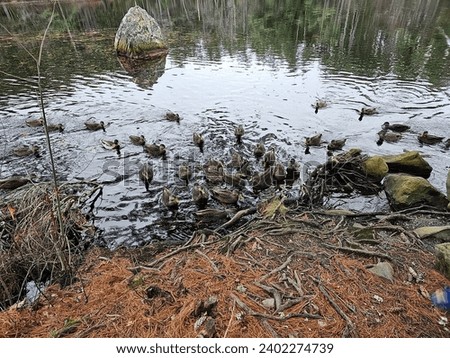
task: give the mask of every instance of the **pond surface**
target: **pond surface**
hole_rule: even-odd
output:
[[[186,239],[195,227],[194,208],[190,198],[191,183],[204,180],[202,165],[211,157],[228,163],[235,151],[247,157],[255,170],[261,170],[261,163],[252,158],[253,145],[262,140],[266,147],[276,145],[278,159],[286,164],[293,157],[302,164],[302,179],[306,178],[306,169],[326,161],[326,144],[305,154],[304,138],[322,132],[324,141],[347,137],[346,149],[357,147],[367,154],[392,154],[419,149],[434,168],[430,180],[443,193],[450,157],[443,145],[420,146],[416,136],[425,131],[450,138],[450,5],[448,1],[372,1],[368,0],[276,1],[173,1],[136,1],[160,23],[170,46],[169,54],[162,62],[147,65],[137,72],[128,72],[115,57],[113,46],[115,33],[123,16],[134,1],[105,1],[67,2],[58,7],[44,46],[41,69],[46,113],[49,122],[64,124],[64,133],[51,133],[58,174],[61,180],[96,180],[105,186],[95,214],[95,223],[103,232],[102,238],[108,246],[139,245],[154,239]],[[50,168],[43,130],[25,126],[25,121],[41,117],[36,81],[36,65],[29,53],[37,57],[41,38],[52,13],[51,5],[34,2],[12,3],[2,3],[0,37],[0,112],[2,140],[0,177],[16,174],[36,173],[44,179],[50,178]],[[136,175],[140,166],[150,159],[141,148],[130,143],[128,135],[144,135],[147,141],[164,143],[168,149],[168,160],[152,159],[155,175],[148,194]],[[377,145],[377,133],[385,121],[408,124],[411,128],[398,143]],[[366,200],[336,199],[335,206],[369,211],[387,207],[383,197],[371,197]],[[163,186],[169,186],[182,200],[177,218],[161,208],[160,199]],[[40,157],[17,158],[11,153],[15,146],[35,143],[42,148]],[[193,179],[187,186],[176,175],[179,164],[187,161],[195,170]],[[117,139],[124,145],[120,157],[100,145],[100,139]],[[87,119],[106,122],[106,132],[88,132],[83,127]],[[260,200],[249,187],[242,190],[242,206],[253,205]],[[193,131],[201,132],[206,140],[204,154],[192,144]],[[380,114],[359,119],[358,111],[364,106],[376,107]],[[233,130],[239,123],[245,127],[244,143],[237,145]],[[182,117],[179,125],[163,118],[169,109]],[[326,100],[329,106],[315,113],[312,104],[319,98]],[[302,184],[301,180],[286,191],[294,197]],[[221,208],[220,204],[211,201],[210,206]],[[273,189],[261,195],[269,196]]]

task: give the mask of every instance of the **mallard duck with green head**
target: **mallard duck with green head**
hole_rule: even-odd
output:
[[[234,133],[238,144],[241,144],[242,142],[242,138],[245,132],[244,128],[242,124],[239,124],[236,128],[235,126]]]
[[[208,191],[205,186],[201,185],[198,183],[194,183],[194,185],[192,189],[192,199],[196,206],[200,209],[204,209],[206,206],[209,198],[209,194]]]
[[[418,136],[418,141],[422,144],[427,144],[431,145],[439,143],[443,141],[444,137],[442,137],[434,135],[429,134],[429,132],[428,131],[424,131],[421,135]]]
[[[146,191],[149,191],[149,187],[151,182],[152,182],[154,174],[153,170],[152,163],[148,162],[146,163],[144,163],[144,164],[139,171],[139,176],[140,180],[144,183]]]
[[[153,144],[148,143],[150,144],[145,144],[143,147],[144,151],[152,157],[161,157],[162,159],[166,159],[166,149],[165,145],[161,143],[162,144],[151,143]]]
[[[135,145],[142,146],[143,146],[146,144],[146,140],[144,135],[129,135],[130,142]]]

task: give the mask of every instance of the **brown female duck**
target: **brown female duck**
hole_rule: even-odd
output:
[[[105,125],[106,124],[102,121],[98,122],[92,121],[87,121],[84,123],[87,129],[93,131],[104,130],[102,131],[106,132]]]
[[[252,188],[254,193],[257,193],[268,188],[272,185],[273,179],[273,172],[271,167],[267,167],[262,173],[256,173],[252,178]]]
[[[335,139],[331,140],[327,147],[328,150],[333,151],[337,150],[341,150],[345,144],[347,139],[345,138],[343,139]]]
[[[35,155],[37,157],[41,156],[39,152],[40,150],[39,146],[35,145],[22,145],[13,149],[13,153],[17,156],[22,157],[31,155]]]
[[[38,127],[43,126],[44,121],[43,118],[38,118],[40,119],[32,119],[28,120],[25,122],[27,126],[32,127]]]
[[[418,136],[418,141],[422,144],[429,144],[431,145],[439,143],[445,138],[443,137],[432,135],[430,135],[428,131],[424,131],[421,135]]]
[[[174,121],[178,123],[180,122],[180,118],[179,114],[175,113],[171,111],[167,111],[165,115],[165,119],[169,121]]]
[[[144,151],[153,157],[162,157],[162,159],[166,159],[166,148],[164,144],[158,144],[152,143],[154,144],[145,144],[143,147]]]
[[[108,150],[115,150],[120,157],[120,153],[121,145],[120,145],[118,140],[116,139],[112,141],[110,140],[101,139],[100,141],[103,147]]]
[[[265,152],[265,148],[263,143],[261,142],[260,142],[256,144],[253,151],[254,156],[258,159],[262,157],[263,156]]]
[[[245,132],[243,125],[240,124],[236,127],[235,128],[234,133],[238,144],[241,144],[242,142],[242,138]]]
[[[140,146],[144,146],[146,144],[146,140],[144,136],[145,135],[130,135],[129,138],[132,144]]]
[[[372,107],[364,107],[359,111],[360,115],[358,119],[360,121],[362,121],[364,115],[373,115],[378,114],[378,112],[376,108]]]
[[[385,142],[390,143],[395,143],[399,141],[402,137],[402,136],[400,133],[390,132],[386,129],[384,129],[379,132],[378,133],[379,138],[377,141],[377,145],[381,145]]]
[[[195,204],[199,209],[203,209],[206,207],[208,199],[209,199],[209,194],[206,188],[198,183],[194,183],[194,185],[192,191],[192,199]]]
[[[213,198],[222,203],[223,204],[235,204],[238,202],[240,195],[238,191],[236,190],[231,190],[220,188],[213,188],[211,191]]]
[[[193,141],[196,146],[199,147],[201,153],[203,153],[204,143],[204,139],[202,135],[200,133],[194,132],[193,135]]]
[[[192,171],[188,164],[181,164],[178,169],[178,175],[181,180],[185,181],[186,185],[188,185],[188,183],[192,176]]]
[[[276,160],[275,148],[273,147],[271,147],[265,154],[263,158],[263,163],[265,168],[268,168],[274,165]]]
[[[154,176],[152,165],[151,163],[145,163],[139,171],[139,176],[140,180],[144,183],[146,191],[149,191],[149,186],[153,179],[153,174]]]
[[[396,132],[404,132],[410,129],[410,126],[403,124],[398,123],[394,123],[392,124],[388,122],[384,122],[382,126],[382,129],[386,130],[390,130]]]
[[[163,190],[162,196],[161,200],[164,206],[171,211],[175,211],[178,210],[179,205],[179,201],[178,197],[173,194],[170,190],[169,188],[165,187]]]

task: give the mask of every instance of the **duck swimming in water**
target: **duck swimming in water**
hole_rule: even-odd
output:
[[[328,150],[333,151],[337,150],[341,150],[345,144],[347,139],[345,138],[343,139],[335,139],[331,140],[327,147]]]
[[[444,137],[437,136],[433,135],[430,135],[428,131],[424,131],[422,134],[417,137],[419,142],[422,144],[429,144],[431,145],[439,143],[443,141]]]
[[[27,126],[32,127],[36,127],[43,126],[44,122],[43,118],[38,118],[40,119],[32,119],[28,120],[25,122]]]
[[[167,111],[165,115],[165,119],[169,121],[174,121],[178,123],[180,122],[180,118],[179,114],[175,113],[171,111]]]
[[[372,107],[364,107],[359,111],[360,115],[358,119],[360,121],[362,121],[364,115],[373,115],[378,114],[378,112],[376,108]]]
[[[240,194],[237,190],[231,190],[219,188],[213,188],[211,191],[213,198],[222,203],[223,204],[235,204],[238,202]]]
[[[47,131],[50,132],[54,132],[59,131],[61,134],[64,130],[64,126],[60,123],[58,124],[48,124],[47,127]]]
[[[321,99],[317,99],[312,106],[315,108],[315,113],[317,114],[319,110],[319,109],[324,108],[327,106],[327,102]]]
[[[240,124],[236,127],[235,128],[234,133],[237,140],[237,143],[240,144],[242,143],[242,138],[245,132],[243,125]]]
[[[120,157],[120,151],[121,147],[118,140],[116,139],[112,141],[103,139],[100,140],[100,141],[103,147],[108,150],[116,150],[117,153]]]
[[[139,172],[139,176],[140,180],[144,183],[146,191],[149,191],[149,186],[151,182],[153,179],[153,171],[152,164],[150,163],[145,163],[142,167]]]
[[[178,197],[173,194],[170,190],[169,188],[165,187],[162,194],[161,200],[164,206],[169,210],[173,212],[177,211],[179,206],[179,201]]]
[[[202,135],[200,133],[194,132],[193,135],[193,141],[196,146],[199,147],[201,153],[203,153],[204,144],[204,140]]]
[[[391,124],[388,122],[384,122],[382,126],[382,129],[389,130],[396,132],[404,132],[410,129],[410,126],[403,124],[396,123],[392,124]]]
[[[262,157],[263,156],[265,152],[265,148],[263,143],[261,142],[260,142],[256,144],[253,151],[254,156],[258,159]]]
[[[105,132],[106,132],[105,125],[103,121],[97,122],[91,121],[87,121],[84,123],[87,129],[92,131],[96,131],[101,129],[102,130]]]
[[[130,135],[129,138],[132,144],[140,146],[144,146],[146,142],[144,135]]]
[[[377,142],[377,145],[381,146],[384,142],[391,143],[395,143],[399,141],[402,137],[402,136],[400,133],[390,132],[388,130],[384,129],[379,132],[378,133],[379,138]]]
[[[198,183],[194,183],[194,185],[192,191],[192,199],[195,204],[199,209],[203,209],[206,207],[208,199],[209,199],[209,194],[206,188]]]
[[[13,149],[13,153],[17,156],[22,157],[31,155],[35,155],[37,157],[41,156],[39,152],[40,150],[39,146],[35,145],[22,145]]]
[[[158,144],[152,143],[154,144],[145,144],[143,147],[145,152],[149,154],[150,156],[155,157],[162,157],[162,159],[166,159],[166,148],[164,144]]]
[[[275,148],[273,147],[271,147],[265,154],[263,158],[263,163],[265,168],[268,168],[274,165],[276,160]]]
[[[181,180],[185,181],[186,185],[188,185],[188,183],[192,176],[192,172],[190,167],[186,164],[181,164],[179,167],[178,171],[178,175]]]

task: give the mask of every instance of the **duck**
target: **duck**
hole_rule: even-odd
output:
[[[273,168],[273,179],[276,185],[277,184],[278,185],[283,182],[286,178],[286,170],[283,164],[276,162]]]
[[[317,114],[319,109],[324,108],[327,106],[327,102],[321,99],[317,99],[312,105],[315,109],[315,113]]]
[[[194,132],[193,135],[193,141],[195,145],[199,147],[201,153],[203,153],[204,141],[203,137],[200,133]]]
[[[144,146],[146,142],[144,135],[130,135],[129,138],[132,144],[140,146]]]
[[[263,158],[263,163],[265,168],[268,168],[274,165],[276,160],[275,148],[273,147],[271,147],[265,154]]]
[[[237,172],[239,173],[228,173],[222,168],[218,170],[222,172],[223,181],[228,184],[233,186],[240,187],[244,187],[246,183],[246,177],[244,174]]]
[[[261,142],[260,142],[256,144],[253,151],[254,156],[258,159],[262,157],[265,153],[265,147],[263,143]]]
[[[211,208],[207,208],[205,209],[199,210],[193,214],[202,222],[205,223],[209,223],[214,222],[219,220],[228,219],[230,215],[229,214],[227,210]]]
[[[118,140],[116,139],[112,141],[110,140],[101,139],[100,141],[103,147],[108,150],[116,150],[117,153],[120,157],[120,151],[121,147]]]
[[[31,182],[30,178],[25,177],[16,175],[14,175],[7,178],[0,179],[0,189],[7,190],[12,190],[20,187],[30,182]]]
[[[149,190],[149,186],[153,179],[153,174],[154,176],[152,165],[151,163],[145,163],[139,171],[139,176],[140,180],[144,183],[146,191],[148,192]]]
[[[151,144],[145,144],[143,147],[144,151],[153,157],[162,157],[162,159],[165,159],[166,157],[166,148],[164,144],[158,144],[155,143]]]
[[[170,121],[174,121],[178,123],[179,123],[181,118],[180,118],[179,114],[175,113],[171,111],[167,111],[165,115],[165,119]]]
[[[360,111],[360,117],[357,119],[360,121],[362,120],[364,115],[372,115],[377,114],[379,113],[376,108],[372,107],[362,107]]]
[[[391,143],[395,143],[399,141],[402,137],[402,136],[400,133],[390,132],[389,133],[387,129],[384,129],[379,132],[378,133],[379,138],[377,142],[377,146],[378,144],[379,146],[383,144],[383,142]]]
[[[179,205],[179,201],[178,197],[173,194],[169,188],[165,187],[163,189],[162,197],[161,199],[163,204],[167,209],[171,211],[175,211],[178,210]]]
[[[256,173],[252,178],[252,188],[254,193],[257,193],[268,188],[272,185],[273,179],[273,174],[272,169],[273,168],[269,167],[264,170],[264,171],[260,173]]]
[[[240,124],[234,129],[234,133],[236,137],[237,141],[238,144],[242,143],[242,136],[243,136],[245,132],[244,128],[242,124]]]
[[[305,137],[305,144],[307,147],[314,146],[320,146],[321,142],[322,135],[320,132],[319,134],[309,137]]]
[[[335,139],[331,140],[327,147],[328,150],[332,151],[337,150],[341,150],[345,144],[347,139],[345,138],[343,139]]]
[[[92,121],[87,121],[84,123],[87,129],[92,131],[96,131],[101,129],[102,130],[105,132],[106,132],[105,125],[103,121],[98,122]]]
[[[419,142],[422,144],[429,144],[431,145],[439,143],[445,138],[443,137],[432,135],[430,135],[428,131],[424,131],[422,134],[417,137]]]
[[[227,164],[233,168],[238,169],[240,169],[244,164],[245,160],[240,153],[237,152],[233,152],[231,156],[231,161]]]
[[[286,181],[289,182],[293,182],[298,179],[300,178],[300,164],[294,159],[296,158],[291,158],[286,169]]]
[[[232,190],[220,188],[213,188],[211,191],[213,198],[222,203],[223,204],[237,204],[238,201],[240,196],[239,192],[236,190]]]
[[[59,131],[61,134],[64,130],[64,126],[60,123],[56,124],[48,124],[47,126],[47,130],[48,132],[52,132]]]
[[[208,182],[212,184],[218,184],[223,182],[223,168],[224,164],[220,161],[214,160],[215,159],[210,159],[203,167],[206,180]]]
[[[181,164],[178,169],[178,175],[180,179],[186,182],[186,186],[192,176],[192,171],[190,167],[186,164]]]
[[[396,132],[404,132],[410,129],[410,126],[403,124],[396,123],[392,124],[391,124],[388,122],[384,122],[382,126],[382,129],[390,130]]]
[[[194,185],[192,189],[192,199],[195,204],[199,209],[203,209],[206,207],[208,199],[209,199],[209,194],[205,186],[201,185],[198,183],[194,183]]]
[[[14,150],[13,148],[13,153],[17,156],[22,157],[31,155],[35,155],[37,157],[41,156],[39,152],[40,150],[39,146],[35,145],[22,145],[18,147],[17,146]]]
[[[32,127],[36,127],[43,126],[44,122],[43,118],[38,118],[40,119],[32,119],[28,120],[25,122],[27,126]]]

